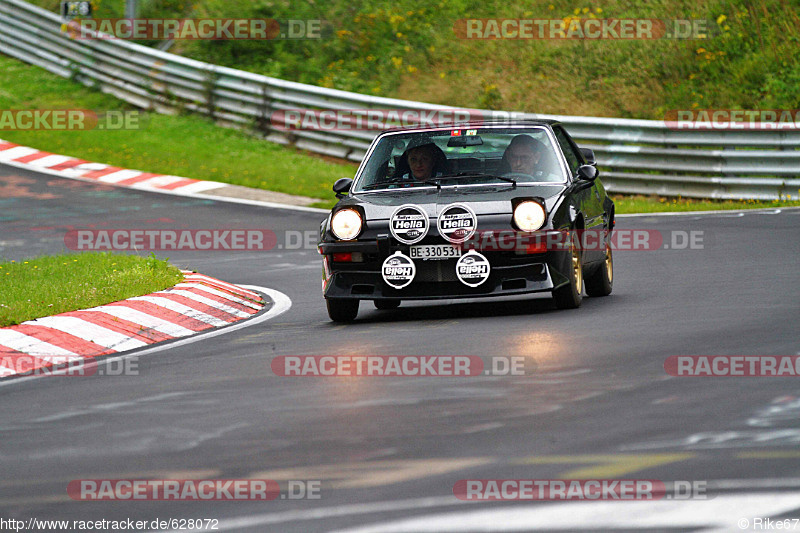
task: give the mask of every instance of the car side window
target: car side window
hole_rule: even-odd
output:
[[[563,129],[560,127],[553,127],[558,142],[570,168],[571,174],[573,176],[577,175],[577,171],[581,164],[581,156],[576,152]]]

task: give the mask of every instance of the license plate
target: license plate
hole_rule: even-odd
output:
[[[462,253],[461,249],[453,245],[448,244],[444,245],[418,245],[410,247],[410,257],[413,259],[421,259],[425,260],[430,259],[435,260],[455,258],[461,257]]]

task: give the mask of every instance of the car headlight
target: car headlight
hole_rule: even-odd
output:
[[[517,205],[514,211],[513,218],[516,225],[520,230],[528,232],[536,231],[542,227],[546,220],[546,214],[544,209],[538,202],[532,201],[524,201]]]
[[[341,240],[351,240],[356,238],[362,229],[362,221],[361,217],[357,211],[350,209],[343,209],[336,212],[333,216],[331,222],[331,230],[335,237]]]

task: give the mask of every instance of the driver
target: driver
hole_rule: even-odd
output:
[[[428,142],[426,143],[408,148],[400,158],[398,165],[397,174],[400,181],[425,181],[435,177],[440,176],[447,172],[447,160],[445,154],[435,143]]]
[[[435,145],[427,144],[408,150],[407,161],[414,179],[417,180],[426,180],[432,177],[434,166],[436,159]]]
[[[504,152],[503,159],[504,166],[511,173],[525,174],[538,178],[545,178],[541,181],[549,181],[561,179],[554,171],[547,156],[548,150],[544,143],[526,134],[521,134],[514,137]]]

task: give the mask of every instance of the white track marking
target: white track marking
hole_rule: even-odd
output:
[[[258,297],[258,295],[249,291],[242,291],[241,287],[200,274],[184,272],[184,277],[185,281],[207,282],[216,286],[226,288],[231,291],[241,294],[243,292],[254,298]]]
[[[134,301],[145,301],[170,310],[194,319],[217,327],[230,324],[228,322],[207,314],[185,305],[163,297],[149,296],[142,296],[128,299]]]
[[[72,352],[54,345],[11,329],[0,329],[0,345],[5,346],[35,357],[44,356],[75,356],[76,354]]]
[[[190,194],[185,196],[187,196],[218,201],[271,208],[314,213],[326,215],[330,213],[330,209],[325,209],[302,206],[298,206],[265,201],[216,196],[212,194]],[[158,191],[168,193],[171,191]]]
[[[121,181],[129,179],[134,178],[143,174],[143,172],[134,170],[121,170],[103,176],[97,179],[98,181],[106,183],[117,183]]]
[[[716,480],[709,480],[707,485],[709,490],[742,490],[755,489],[800,488],[800,478],[769,478],[765,479],[738,479]]]
[[[190,336],[196,333],[192,330],[160,318],[129,307],[113,305],[115,306],[102,306],[89,309],[85,311],[102,312],[141,325],[158,332],[174,337]]]
[[[288,311],[292,305],[291,299],[286,295],[276,290],[258,286],[248,285],[241,285],[242,288],[260,292],[266,294],[273,302],[272,307],[263,314],[231,324],[221,328],[199,333],[191,337],[153,346],[134,352],[105,357],[97,361],[98,365],[134,357],[138,358],[174,348],[190,344],[259,324],[276,317]],[[0,382],[0,387],[14,385],[32,380],[41,378],[43,376],[31,376],[3,382]]]
[[[202,180],[173,190],[153,189],[147,188],[146,191],[177,196],[190,197],[231,203],[322,214],[328,214],[331,210],[302,206],[297,206],[273,202],[226,197],[209,194],[200,194],[201,192],[224,187],[230,184]],[[6,165],[36,172],[80,181],[97,183],[98,179],[85,178],[79,175],[87,170],[107,168],[107,165],[89,163],[77,168],[59,171],[42,168],[31,168],[30,164],[7,160],[3,155],[19,148],[23,148],[28,151],[10,159],[22,157],[40,151],[24,147],[17,147],[0,152],[0,160]],[[616,218],[650,216],[691,216],[727,213],[734,213],[739,211],[716,210],[715,211],[671,212],[626,214],[616,214]],[[774,208],[747,210],[738,210],[746,213],[750,212],[769,211],[775,213],[785,210],[799,209],[791,207],[778,209]]]
[[[160,176],[153,177],[147,180],[129,185],[133,188],[142,189],[149,189],[161,187],[172,184],[186,179],[175,176],[162,175]]]
[[[87,162],[77,166],[73,168],[86,171],[99,171],[104,170],[111,167],[110,166],[102,163],[91,162]],[[89,179],[92,181],[97,181],[97,179]]]
[[[139,190],[180,197],[184,197],[238,204],[249,205],[302,212],[307,212],[327,215],[331,210],[325,209],[290,205],[264,201],[235,198],[210,194],[201,194],[201,192],[224,187],[231,185],[215,182],[198,181],[198,182],[171,190],[150,188]],[[108,167],[108,165],[98,164],[87,164],[71,169],[60,171],[43,168],[33,168],[27,164],[4,160],[1,155],[10,150],[0,152],[0,160],[4,165],[62,178],[91,183],[98,183],[97,179],[82,177],[85,173],[91,170],[101,170]],[[31,154],[40,151],[35,150]]]
[[[783,207],[781,208],[765,208],[759,209],[727,210],[698,211],[676,212],[658,212],[646,213],[624,214],[616,214],[614,218],[647,217],[672,216],[689,216],[710,215],[733,216],[739,217],[745,214],[758,214],[775,215],[783,213],[785,211],[791,211],[800,210],[800,207]]]
[[[49,167],[56,166],[65,162],[74,160],[74,158],[68,156],[58,155],[49,155],[29,162],[28,164],[35,167]]]
[[[327,507],[306,511],[291,511],[276,513],[268,513],[238,518],[227,518],[220,521],[218,531],[230,531],[249,528],[256,528],[267,524],[286,523],[311,520],[397,511],[426,508],[433,508],[463,503],[458,501],[452,496],[434,497],[371,503],[342,505],[334,507]],[[179,530],[161,531],[149,531],[148,533],[179,533]]]
[[[87,321],[77,317],[50,316],[22,323],[28,325],[49,327],[116,351],[121,351],[144,347],[147,343]]]
[[[160,291],[152,294],[172,294],[182,296],[203,304],[207,306],[215,308],[237,317],[244,318],[251,316],[250,314],[239,310],[211,299],[187,290],[172,290]]]
[[[252,302],[233,295],[199,283],[184,283],[175,284],[175,287],[192,288],[206,292],[229,300],[254,309],[260,309],[260,306]]]
[[[187,185],[179,188],[178,190],[182,193],[193,194],[214,189],[221,188],[226,186],[226,184],[217,182],[209,181],[198,181],[198,182]]]
[[[39,152],[40,150],[35,149],[21,146],[17,146],[6,150],[0,151],[0,161],[8,161],[28,156]]]
[[[722,520],[734,520],[741,517],[768,516],[772,511],[772,506],[776,495],[784,499],[777,505],[780,509],[775,514],[800,507],[800,492],[744,493],[716,495],[713,500],[638,502],[632,501],[610,502],[564,502],[559,504],[535,503],[536,509],[529,507],[521,511],[546,511],[543,518],[552,511],[560,514],[555,520],[556,526],[550,529],[595,529],[594,510],[585,513],[583,509],[577,511],[586,520],[581,524],[576,524],[572,511],[576,507],[601,504],[616,506],[611,510],[603,513],[603,518],[618,522],[616,526],[624,530],[631,521],[627,518],[633,516],[638,520],[646,520],[651,511],[658,512],[654,507],[647,507],[654,504],[664,504],[668,507],[678,505],[686,507],[693,521],[699,516],[692,516],[692,505],[701,505],[723,498],[728,498],[726,505],[731,504],[733,498],[749,501],[768,502],[766,507],[734,504],[735,510]],[[464,506],[472,508],[483,504],[460,501],[450,495],[357,504],[347,504],[310,510],[291,511],[227,518],[219,524],[219,531],[229,531],[260,528],[269,524],[287,523],[383,513],[425,508],[460,507],[458,513],[433,515],[448,516],[448,520],[471,516]],[[452,529],[445,527],[440,529],[427,522],[419,529],[397,529],[406,533],[425,531],[499,530],[497,525],[505,522],[506,513],[513,515],[523,502],[515,502],[506,507],[477,511],[494,514],[487,528],[472,527],[465,519]],[[800,487],[800,478],[782,479],[749,479],[708,481],[708,489],[727,487],[745,489],[769,485],[775,488],[789,488]],[[339,533],[355,533],[393,531],[385,528],[393,523],[354,529]],[[715,527],[720,521],[717,511],[704,508],[699,512],[711,515],[711,519],[703,524]],[[521,531],[532,531],[547,527],[540,524],[538,514],[535,522],[527,524]],[[666,527],[681,522],[677,514],[671,517]],[[175,530],[158,533],[180,533]],[[492,505],[491,501],[482,505]],[[633,511],[635,515],[626,514]]]
[[[541,503],[507,505],[490,509],[468,511],[462,508],[458,512],[444,513],[378,523],[368,526],[337,530],[333,533],[393,533],[483,531],[500,531],[565,530],[570,531],[589,530],[655,528],[708,528],[702,531],[739,532],[738,519],[745,518],[777,516],[800,507],[800,492],[755,493],[720,495],[708,500],[664,500],[647,502],[623,501]]]

